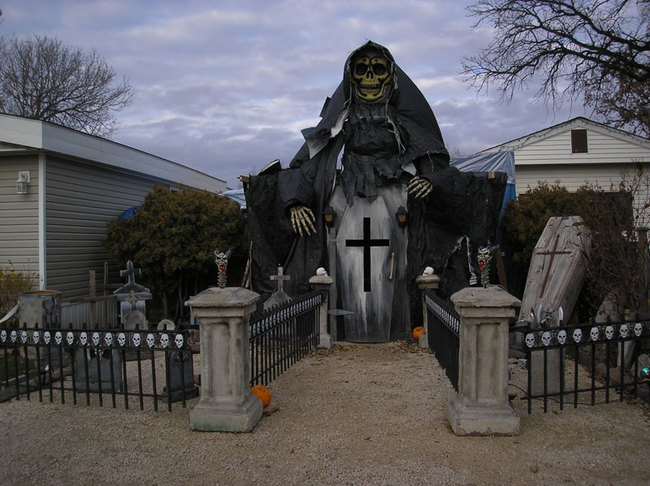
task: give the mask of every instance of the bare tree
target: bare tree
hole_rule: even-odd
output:
[[[469,13],[478,18],[475,27],[487,24],[494,27],[495,35],[491,43],[476,55],[463,59],[463,72],[476,88],[483,91],[491,85],[497,86],[504,100],[509,101],[517,90],[533,83],[541,83],[536,96],[556,108],[567,100],[581,100],[605,121],[620,127],[625,127],[641,135],[650,136],[650,116],[647,99],[650,92],[650,0],[481,0],[468,7]]]
[[[93,50],[85,52],[80,49],[64,46],[61,41],[45,37],[35,36],[27,39],[0,40],[0,112],[51,122],[91,134],[108,137],[112,133],[115,123],[113,112],[126,106],[132,99],[131,86],[125,78],[118,82],[114,70]]]

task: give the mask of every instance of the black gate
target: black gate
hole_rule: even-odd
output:
[[[455,311],[452,304],[442,299],[431,290],[427,290],[424,295],[427,312],[428,338],[430,348],[435,355],[439,363],[445,371],[448,378],[456,391],[458,391],[458,369],[460,322],[459,316]]]
[[[77,403],[84,400],[86,405],[97,404],[102,407],[109,400],[113,408],[121,404],[128,409],[136,403],[142,411],[146,400],[152,401],[153,410],[157,411],[159,401],[164,401],[171,412],[173,402],[181,401],[184,408],[188,399],[198,395],[198,390],[194,384],[192,351],[188,342],[190,331],[126,330],[47,329],[31,328],[24,326],[20,328],[0,327],[0,394],[9,397],[55,401]]]
[[[528,402],[528,413],[531,414],[531,400],[542,399],[546,413],[549,400],[558,401],[561,410],[567,402],[577,407],[587,396],[588,404],[607,403],[613,399],[623,400],[626,394],[648,396],[648,379],[639,367],[638,355],[648,352],[650,340],[650,321],[637,321],[600,324],[586,324],[543,329],[532,329],[528,326],[517,325],[513,331],[524,334],[521,347],[526,359],[528,378],[526,397]],[[533,382],[537,383],[537,390],[533,390]]]

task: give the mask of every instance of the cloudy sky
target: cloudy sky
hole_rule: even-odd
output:
[[[510,104],[500,103],[496,90],[479,94],[459,75],[461,58],[473,54],[488,44],[492,34],[488,27],[474,28],[465,8],[471,2],[452,0],[319,0],[245,0],[229,1],[207,0],[102,0],[0,0],[0,35],[21,37],[35,34],[56,37],[71,46],[96,49],[120,75],[128,78],[134,89],[134,103],[117,113],[118,126],[112,138],[116,141],[174,161],[225,180],[232,189],[240,186],[236,176],[258,171],[276,157],[286,165],[303,143],[300,130],[316,124],[323,102],[341,82],[344,62],[350,52],[370,39],[389,48],[399,66],[413,79],[433,107],[450,154],[467,155],[577,116],[588,116],[580,106],[566,106],[555,112],[533,99],[534,91],[520,93]]]

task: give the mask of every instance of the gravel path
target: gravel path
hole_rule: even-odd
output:
[[[526,415],[524,402],[512,401],[521,418],[521,435],[514,437],[455,437],[445,419],[446,403],[455,393],[432,355],[408,344],[356,345],[341,342],[333,350],[316,352],[287,371],[270,385],[277,411],[263,418],[252,433],[240,434],[191,432],[188,426],[188,412],[198,399],[191,400],[185,410],[178,406],[171,413],[103,408],[22,400],[0,403],[0,484],[152,484],[269,485],[300,484],[401,485],[412,484],[453,485],[650,484],[650,415],[645,405],[621,402],[541,413],[541,404],[536,404],[532,415]]]

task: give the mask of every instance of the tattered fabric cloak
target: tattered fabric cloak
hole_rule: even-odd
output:
[[[283,288],[292,296],[309,290],[308,280],[319,266],[327,267],[326,232],[322,215],[337,184],[342,188],[350,204],[354,196],[374,198],[378,186],[393,184],[404,184],[416,174],[432,182],[433,192],[422,199],[408,198],[408,223],[407,276],[411,306],[411,317],[414,327],[421,319],[419,293],[414,280],[426,266],[432,266],[441,278],[440,293],[446,297],[468,285],[474,273],[476,248],[493,241],[506,179],[505,173],[489,177],[485,174],[462,173],[449,166],[449,156],[435,117],[426,99],[406,74],[397,66],[388,50],[379,44],[369,42],[351,54],[345,64],[343,81],[325,104],[321,113],[322,120],[317,126],[302,130],[306,142],[293,158],[288,169],[279,169],[276,165],[256,176],[251,176],[246,192],[250,239],[252,244],[252,280],[254,289],[267,298],[274,289],[268,276],[276,274],[278,265],[282,265],[291,279]],[[385,100],[378,102],[397,144],[397,153],[386,156],[380,152],[372,156],[372,164],[364,164],[364,157],[343,156],[343,171],[337,170],[339,155],[351,138],[363,139],[365,131],[357,129],[348,120],[356,110],[350,71],[351,60],[357,52],[369,47],[377,49],[392,62],[393,82],[390,94]],[[301,238],[293,232],[288,210],[297,204],[311,208],[316,217],[316,235]],[[403,338],[403,329],[396,329],[391,338]],[[367,146],[372,146],[373,140],[360,140]]]

